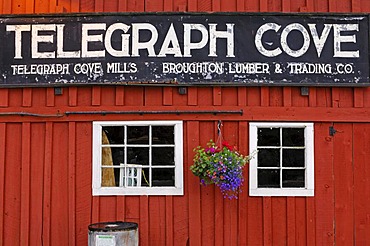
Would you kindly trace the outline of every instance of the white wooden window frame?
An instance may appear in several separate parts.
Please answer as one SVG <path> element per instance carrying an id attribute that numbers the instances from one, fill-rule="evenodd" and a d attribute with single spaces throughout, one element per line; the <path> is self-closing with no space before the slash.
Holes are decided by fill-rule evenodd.
<path id="1" fill-rule="evenodd" d="M 95 121 L 93 124 L 93 151 L 92 156 L 93 163 L 92 172 L 92 190 L 93 196 L 116 195 L 184 195 L 183 186 L 183 121 Z M 164 186 L 158 187 L 102 187 L 101 184 L 102 170 L 101 166 L 102 150 L 101 146 L 102 140 L 102 126 L 125 126 L 174 126 L 175 160 L 175 186 L 171 187 Z"/>
<path id="2" fill-rule="evenodd" d="M 255 122 L 251 122 L 249 125 L 249 138 L 250 154 L 257 150 L 258 128 L 305 128 L 304 134 L 305 138 L 305 165 L 306 169 L 305 176 L 305 187 L 301 188 L 258 188 L 257 183 L 258 179 L 257 170 L 257 157 L 252 158 L 249 163 L 249 195 L 252 196 L 314 196 L 314 123 L 295 123 Z"/>

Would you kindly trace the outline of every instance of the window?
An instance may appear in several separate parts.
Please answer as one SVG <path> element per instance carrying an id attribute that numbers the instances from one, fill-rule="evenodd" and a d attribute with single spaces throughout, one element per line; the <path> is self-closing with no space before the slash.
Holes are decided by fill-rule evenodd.
<path id="1" fill-rule="evenodd" d="M 139 121 L 102 121 L 93 123 L 93 195 L 183 195 L 183 142 L 182 121 L 155 121 L 151 122 Z"/>
<path id="2" fill-rule="evenodd" d="M 249 183 L 249 191 L 251 196 L 314 196 L 314 132 L 312 123 L 250 123 L 250 153 L 257 150 L 257 154 L 250 162 Z"/>

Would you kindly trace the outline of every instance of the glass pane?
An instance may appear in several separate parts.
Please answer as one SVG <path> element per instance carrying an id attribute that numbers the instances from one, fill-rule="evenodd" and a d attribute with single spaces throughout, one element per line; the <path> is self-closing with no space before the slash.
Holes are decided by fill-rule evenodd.
<path id="1" fill-rule="evenodd" d="M 152 186 L 174 186 L 175 184 L 174 176 L 175 176 L 174 168 L 153 168 L 152 171 Z"/>
<path id="2" fill-rule="evenodd" d="M 141 181 L 141 186 L 144 187 L 149 187 L 149 182 L 150 178 L 149 173 L 149 168 L 143 168 L 142 171 L 141 176 L 142 174 Z"/>
<path id="3" fill-rule="evenodd" d="M 122 147 L 111 147 L 112 157 L 114 166 L 115 165 L 121 165 L 119 164 L 124 163 L 124 148 Z"/>
<path id="4" fill-rule="evenodd" d="M 174 160 L 174 148 L 172 147 L 153 147 L 152 150 L 152 165 L 175 165 Z"/>
<path id="5" fill-rule="evenodd" d="M 258 167 L 280 167 L 280 149 L 258 149 L 257 157 L 258 163 Z"/>
<path id="6" fill-rule="evenodd" d="M 305 154 L 305 150 L 303 149 L 283 149 L 283 167 L 305 167 L 305 158 L 304 160 Z"/>
<path id="7" fill-rule="evenodd" d="M 280 146 L 280 128 L 258 128 L 258 140 L 257 145 L 260 146 Z"/>
<path id="8" fill-rule="evenodd" d="M 283 170 L 282 177 L 282 183 L 283 187 L 305 187 L 305 170 Z"/>
<path id="9" fill-rule="evenodd" d="M 155 144 L 174 144 L 174 127 L 172 126 L 152 126 L 152 143 Z"/>
<path id="10" fill-rule="evenodd" d="M 127 144 L 149 144 L 149 127 L 147 126 L 127 126 Z"/>
<path id="11" fill-rule="evenodd" d="M 123 144 L 124 142 L 124 127 L 122 126 L 103 126 L 102 129 L 102 144 Z"/>
<path id="12" fill-rule="evenodd" d="M 303 147 L 304 145 L 304 128 L 283 128 L 282 130 L 283 142 L 283 146 L 296 146 Z"/>
<path id="13" fill-rule="evenodd" d="M 119 168 L 102 168 L 102 181 L 101 186 L 104 187 L 114 187 L 119 185 Z"/>
<path id="14" fill-rule="evenodd" d="M 145 165 L 149 165 L 149 148 L 147 147 L 128 147 L 127 150 L 127 164 L 134 164 Z"/>
<path id="15" fill-rule="evenodd" d="M 258 169 L 258 188 L 280 188 L 280 170 L 278 169 Z"/>

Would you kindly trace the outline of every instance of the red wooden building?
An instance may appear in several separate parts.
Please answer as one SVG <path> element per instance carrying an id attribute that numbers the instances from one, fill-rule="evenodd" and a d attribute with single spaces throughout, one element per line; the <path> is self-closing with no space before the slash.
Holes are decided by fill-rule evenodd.
<path id="1" fill-rule="evenodd" d="M 89 224 L 108 221 L 130 221 L 139 223 L 140 245 L 160 246 L 167 245 L 325 245 L 370 245 L 370 168 L 368 162 L 370 155 L 370 88 L 347 86 L 242 86 L 204 85 L 179 87 L 175 85 L 100 85 L 20 87 L 4 86 L 0 88 L 0 246 L 19 245 L 87 245 Z M 250 195 L 250 168 L 246 166 L 243 191 L 237 200 L 224 199 L 217 187 L 201 185 L 189 169 L 193 162 L 193 148 L 217 137 L 218 120 L 222 120 L 222 135 L 231 143 L 237 145 L 241 152 L 249 153 L 253 123 L 279 123 L 284 129 L 285 123 L 296 123 L 311 127 L 312 165 L 310 177 L 305 174 L 305 182 L 313 182 L 313 192 L 308 194 Z M 174 150 L 183 167 L 164 172 L 177 177 L 174 183 L 181 181 L 180 190 L 162 194 L 144 190 L 144 195 L 106 195 L 103 185 L 94 186 L 95 178 L 100 179 L 101 173 L 93 174 L 95 158 L 95 141 L 101 142 L 99 132 L 93 139 L 95 123 L 104 128 L 106 121 L 129 122 L 127 127 L 143 122 L 170 122 L 175 135 L 182 137 L 180 154 Z M 165 0 L 57 0 L 0 0 L 0 13 L 14 15 L 40 13 L 51 13 L 56 16 L 63 13 L 118 12 L 262 12 L 308 12 L 320 12 L 328 16 L 334 12 L 357 13 L 370 13 L 370 2 L 366 0 Z M 150 134 L 155 135 L 156 124 L 150 126 Z M 174 143 L 164 141 L 169 150 Z M 155 177 L 155 167 L 150 172 L 150 177 Z M 150 141 L 151 148 L 159 147 Z"/>

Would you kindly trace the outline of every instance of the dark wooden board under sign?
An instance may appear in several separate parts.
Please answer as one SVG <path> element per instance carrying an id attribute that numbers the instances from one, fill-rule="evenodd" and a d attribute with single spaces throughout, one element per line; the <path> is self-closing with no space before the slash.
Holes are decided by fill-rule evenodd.
<path id="1" fill-rule="evenodd" d="M 247 14 L 233 13 L 174 14 L 165 13 L 161 14 L 60 15 L 34 16 L 30 15 L 0 17 L 0 35 L 1 39 L 0 60 L 0 87 L 21 86 L 48 86 L 98 84 L 125 84 L 129 83 L 150 84 L 217 85 L 239 85 L 362 86 L 367 86 L 369 82 L 369 16 L 360 14 L 346 15 L 341 14 L 321 15 L 275 14 Z"/>

